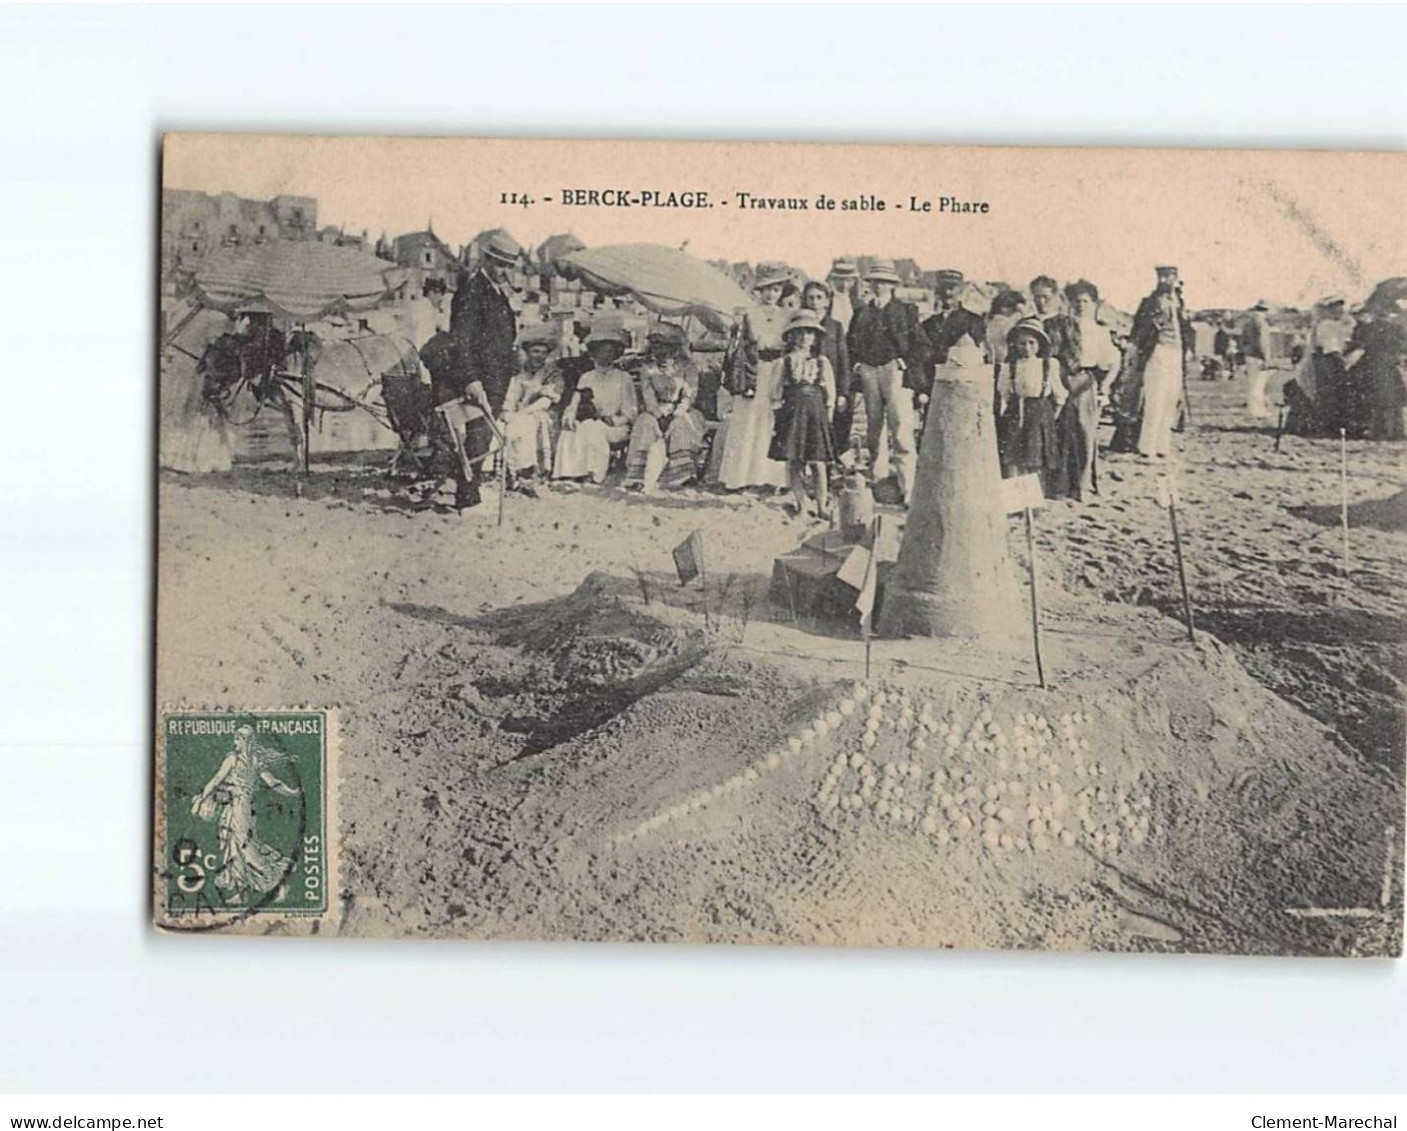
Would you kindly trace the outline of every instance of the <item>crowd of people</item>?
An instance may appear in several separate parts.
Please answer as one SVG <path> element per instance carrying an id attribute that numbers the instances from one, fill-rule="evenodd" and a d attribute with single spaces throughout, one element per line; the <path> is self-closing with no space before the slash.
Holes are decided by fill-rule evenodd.
<path id="1" fill-rule="evenodd" d="M 523 253 L 502 231 L 485 246 L 481 267 L 454 292 L 448 327 L 421 348 L 435 403 L 460 402 L 477 407 L 458 445 L 438 444 L 441 455 L 457 447 L 461 458 L 451 468 L 457 509 L 476 505 L 488 455 L 501 448 L 509 488 L 534 495 L 544 483 L 603 482 L 614 472 L 627 488 L 650 492 L 697 484 L 728 491 L 759 489 L 790 493 L 789 513 L 828 519 L 833 475 L 867 471 L 872 484 L 892 479 L 893 500 L 906 506 L 911 498 L 925 415 L 938 380 L 988 383 L 1003 475 L 1038 475 L 1046 497 L 1080 499 L 1098 491 L 1098 427 L 1107 410 L 1115 426 L 1107 450 L 1155 463 L 1169 456 L 1196 344 L 1176 266 L 1160 266 L 1126 333 L 1105 321 L 1099 288 L 1083 278 L 1064 285 L 1042 274 L 1023 291 L 1003 290 L 981 311 L 965 306 L 969 283 L 957 269 L 937 272 L 932 313 L 923 318 L 890 261 L 836 258 L 826 278 L 808 280 L 781 264 L 763 265 L 750 281 L 754 305 L 738 316 L 726 349 L 712 354 L 695 352 L 685 327 L 659 319 L 649 325 L 640 351 L 619 310 L 600 311 L 587 324 L 547 322 L 519 325 L 507 274 Z M 1396 434 L 1401 435 L 1401 319 L 1369 319 L 1336 335 L 1328 318 L 1317 324 L 1310 358 L 1319 386 L 1299 392 L 1322 412 L 1363 412 L 1340 393 L 1354 367 L 1389 370 L 1397 388 Z M 1243 347 L 1252 376 L 1248 408 L 1266 413 L 1264 311 L 1252 311 Z M 1362 427 L 1391 432 L 1386 409 Z"/>

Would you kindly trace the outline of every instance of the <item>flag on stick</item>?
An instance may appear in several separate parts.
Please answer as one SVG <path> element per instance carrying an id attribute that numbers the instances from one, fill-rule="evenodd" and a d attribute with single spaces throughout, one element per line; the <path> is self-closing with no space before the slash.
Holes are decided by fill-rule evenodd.
<path id="1" fill-rule="evenodd" d="M 681 585 L 686 585 L 695 578 L 700 576 L 704 570 L 704 549 L 703 536 L 701 530 L 694 530 L 683 542 L 672 551 L 674 560 Z"/>
<path id="2" fill-rule="evenodd" d="M 867 639 L 871 631 L 873 609 L 875 603 L 877 584 L 877 571 L 879 552 L 872 551 L 867 553 L 863 573 L 855 606 L 859 610 L 861 629 Z M 872 543 L 877 549 L 880 545 L 883 517 L 877 515 L 874 519 Z"/>

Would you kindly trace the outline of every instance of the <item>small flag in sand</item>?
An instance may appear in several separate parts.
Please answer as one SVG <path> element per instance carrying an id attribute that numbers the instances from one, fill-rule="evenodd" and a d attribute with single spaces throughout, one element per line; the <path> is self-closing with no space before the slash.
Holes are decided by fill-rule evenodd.
<path id="1" fill-rule="evenodd" d="M 701 531 L 695 530 L 678 546 L 672 552 L 681 585 L 686 585 L 704 571 L 704 555 L 703 536 Z"/>
<path id="2" fill-rule="evenodd" d="M 1005 512 L 1009 514 L 1029 509 L 1037 509 L 1044 505 L 1045 499 L 1038 474 L 1029 474 L 1005 479 L 1000 482 Z"/>
<path id="3" fill-rule="evenodd" d="M 883 542 L 883 530 L 884 524 L 880 516 L 876 516 L 872 530 L 872 541 L 876 549 L 867 555 L 863 577 L 855 607 L 860 611 L 860 624 L 868 643 L 868 638 L 872 622 L 872 615 L 876 597 L 878 568 Z"/>
<path id="4" fill-rule="evenodd" d="M 852 588 L 859 590 L 863 588 L 871 557 L 869 549 L 862 545 L 854 545 L 836 575 L 836 579 Z"/>

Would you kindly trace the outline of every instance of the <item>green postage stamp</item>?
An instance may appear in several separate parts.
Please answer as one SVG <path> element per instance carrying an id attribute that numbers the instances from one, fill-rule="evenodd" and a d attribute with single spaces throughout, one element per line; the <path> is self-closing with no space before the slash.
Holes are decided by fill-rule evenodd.
<path id="1" fill-rule="evenodd" d="M 161 714 L 157 750 L 157 798 L 154 902 L 157 924 L 171 930 L 226 930 L 316 932 L 336 903 L 335 801 L 336 719 L 334 710 L 289 710 L 261 711 L 172 711 Z"/>

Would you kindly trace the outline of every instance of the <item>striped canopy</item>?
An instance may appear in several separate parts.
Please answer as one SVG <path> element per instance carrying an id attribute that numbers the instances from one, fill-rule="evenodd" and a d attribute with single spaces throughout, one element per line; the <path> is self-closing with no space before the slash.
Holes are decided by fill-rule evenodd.
<path id="1" fill-rule="evenodd" d="M 677 250 L 654 244 L 622 244 L 573 252 L 558 260 L 559 270 L 569 278 L 578 278 L 589 288 L 610 295 L 631 294 L 652 311 L 667 316 L 693 315 L 714 324 L 731 322 L 736 313 L 753 307 L 749 296 L 732 279 L 708 263 Z"/>
<path id="2" fill-rule="evenodd" d="M 358 249 L 314 242 L 275 240 L 254 246 L 221 248 L 207 256 L 195 273 L 194 286 L 202 304 L 230 313 L 251 309 L 269 310 L 298 320 L 310 320 L 330 315 L 372 309 L 387 296 L 391 283 L 387 274 L 397 268 Z"/>

